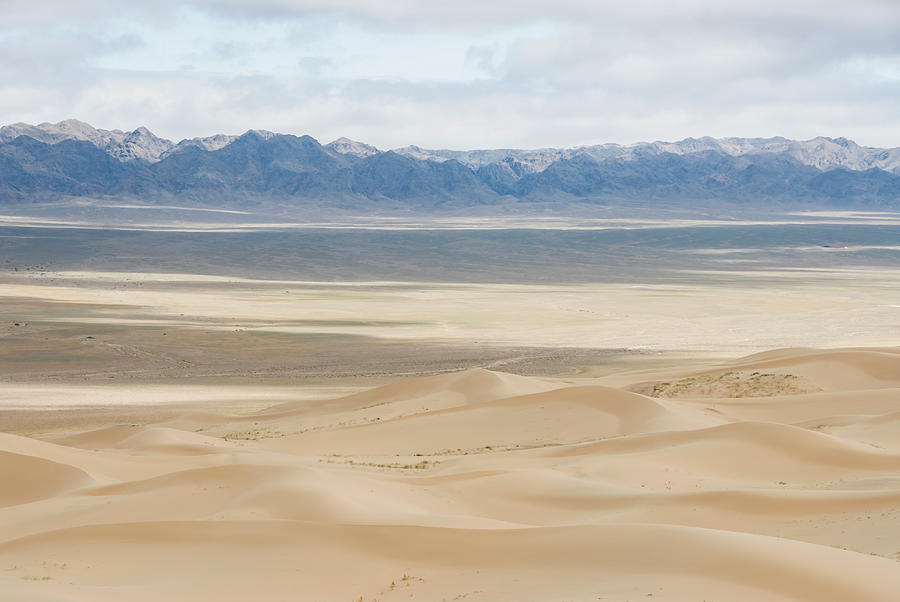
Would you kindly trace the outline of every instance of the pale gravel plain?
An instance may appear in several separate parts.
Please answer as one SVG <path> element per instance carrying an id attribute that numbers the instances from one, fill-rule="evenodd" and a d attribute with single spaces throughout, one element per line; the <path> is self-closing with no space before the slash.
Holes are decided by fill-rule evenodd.
<path id="1" fill-rule="evenodd" d="M 886 345 L 896 341 L 900 270 L 842 269 L 683 272 L 685 284 L 561 284 L 557 285 L 406 282 L 355 282 L 345 283 L 235 278 L 178 274 L 75 272 L 48 272 L 38 276 L 4 276 L 0 282 L 0 296 L 96 306 L 94 311 L 70 314 L 66 319 L 73 323 L 173 327 L 302 334 L 354 335 L 402 340 L 477 341 L 482 344 L 713 352 L 731 356 L 780 347 Z"/>

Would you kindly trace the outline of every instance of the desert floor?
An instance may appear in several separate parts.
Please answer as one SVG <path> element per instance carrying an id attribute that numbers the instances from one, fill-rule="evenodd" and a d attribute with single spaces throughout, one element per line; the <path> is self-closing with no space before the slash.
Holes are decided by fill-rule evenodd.
<path id="1" fill-rule="evenodd" d="M 348 284 L 133 273 L 35 271 L 0 276 L 0 599 L 13 601 L 302 600 L 808 600 L 896 600 L 900 591 L 900 354 L 897 317 L 900 277 L 895 270 L 814 270 L 793 273 L 717 274 L 715 281 L 655 284 L 541 285 L 378 282 Z"/>

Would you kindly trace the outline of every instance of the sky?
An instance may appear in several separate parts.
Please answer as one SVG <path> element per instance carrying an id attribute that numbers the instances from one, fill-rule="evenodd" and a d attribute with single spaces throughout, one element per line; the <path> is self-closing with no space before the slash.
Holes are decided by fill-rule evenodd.
<path id="1" fill-rule="evenodd" d="M 655 0 L 457 0 L 453 2 L 398 0 L 137 0 L 0 0 L 0 124 L 80 119 L 100 128 L 130 130 L 142 125 L 171 140 L 257 129 L 312 136 L 324 143 L 344 135 L 385 149 L 413 144 L 428 148 L 531 148 L 678 139 L 693 136 L 791 137 L 843 136 L 869 146 L 900 147 L 900 0 Z"/>

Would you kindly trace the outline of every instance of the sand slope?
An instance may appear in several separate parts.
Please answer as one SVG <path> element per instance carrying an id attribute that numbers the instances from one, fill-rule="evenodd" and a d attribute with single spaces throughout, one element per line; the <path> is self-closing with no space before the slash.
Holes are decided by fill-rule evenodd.
<path id="1" fill-rule="evenodd" d="M 793 349 L 754 355 L 725 365 L 684 372 L 620 374 L 613 378 L 566 380 L 527 378 L 480 369 L 398 382 L 336 400 L 291 402 L 243 416 L 195 413 L 147 426 L 121 425 L 36 438 L 0 434 L 0 599 L 31 601 L 284 600 L 770 600 L 896 600 L 900 584 L 900 349 L 821 350 Z M 663 382 L 688 381 L 671 396 L 639 394 Z M 812 392 L 779 389 L 772 384 L 797 378 Z M 735 383 L 757 396 L 734 397 Z M 753 374 L 779 375 L 765 382 Z"/>

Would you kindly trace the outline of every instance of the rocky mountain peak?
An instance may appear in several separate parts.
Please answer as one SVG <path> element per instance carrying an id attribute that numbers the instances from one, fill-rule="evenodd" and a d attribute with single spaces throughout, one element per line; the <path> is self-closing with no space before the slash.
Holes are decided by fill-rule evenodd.
<path id="1" fill-rule="evenodd" d="M 255 129 L 250 129 L 241 136 L 239 137 L 245 137 L 250 136 L 262 139 L 267 140 L 274 138 L 277 134 L 273 132 L 265 130 Z"/>
<path id="2" fill-rule="evenodd" d="M 366 157 L 374 155 L 380 152 L 376 147 L 344 137 L 341 137 L 325 145 L 326 149 L 339 154 L 346 155 L 350 155 L 358 157 Z"/>
<path id="3" fill-rule="evenodd" d="M 411 159 L 439 163 L 454 160 L 474 171 L 487 166 L 508 167 L 515 178 L 542 172 L 557 162 L 571 160 L 581 154 L 599 162 L 644 160 L 665 154 L 683 156 L 709 152 L 735 157 L 750 157 L 768 154 L 785 156 L 802 164 L 824 171 L 842 168 L 853 171 L 862 171 L 873 168 L 900 174 L 900 148 L 883 149 L 860 146 L 846 138 L 817 137 L 807 140 L 793 140 L 781 137 L 759 138 L 715 138 L 704 136 L 674 141 L 640 142 L 626 145 L 609 143 L 568 148 L 451 150 L 423 148 L 414 144 L 389 151 Z M 20 122 L 0 127 L 0 144 L 24 135 L 51 145 L 71 139 L 88 141 L 122 162 L 141 160 L 154 163 L 180 150 L 193 147 L 209 152 L 223 149 L 237 140 L 266 142 L 283 136 L 270 131 L 252 129 L 239 136 L 218 134 L 209 137 L 186 139 L 176 144 L 152 133 L 148 128 L 141 126 L 129 132 L 99 129 L 74 118 L 54 123 L 29 124 Z M 369 144 L 343 137 L 323 146 L 327 153 L 349 157 L 365 158 L 382 154 L 380 150 Z M 319 146 L 312 138 L 303 135 L 299 140 Z"/>
<path id="4" fill-rule="evenodd" d="M 156 162 L 175 147 L 175 143 L 169 140 L 158 137 L 145 127 L 141 126 L 130 132 L 115 146 L 106 150 L 112 155 L 121 161 L 144 160 L 150 162 Z"/>

